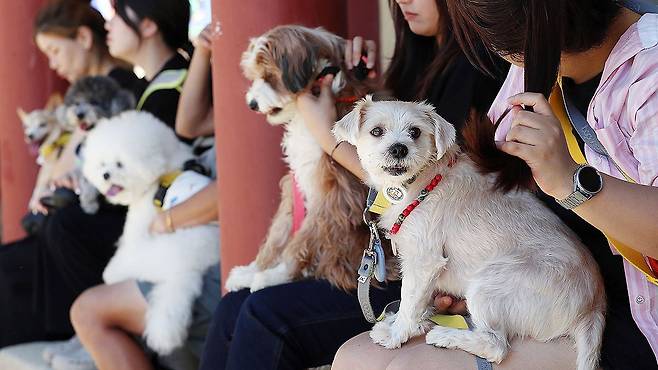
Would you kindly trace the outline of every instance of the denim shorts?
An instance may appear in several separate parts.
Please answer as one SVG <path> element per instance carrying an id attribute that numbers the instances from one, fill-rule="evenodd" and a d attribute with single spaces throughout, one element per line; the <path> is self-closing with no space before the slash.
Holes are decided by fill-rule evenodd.
<path id="1" fill-rule="evenodd" d="M 219 266 L 215 265 L 207 270 L 203 277 L 203 284 L 201 293 L 196 299 L 193 306 L 193 314 L 192 321 L 188 330 L 188 336 L 185 346 L 189 350 L 198 358 L 201 356 L 208 328 L 212 319 L 214 311 L 218 304 L 221 296 L 220 271 Z M 146 299 L 152 289 L 154 284 L 150 282 L 141 281 L 137 281 L 138 288 Z"/>

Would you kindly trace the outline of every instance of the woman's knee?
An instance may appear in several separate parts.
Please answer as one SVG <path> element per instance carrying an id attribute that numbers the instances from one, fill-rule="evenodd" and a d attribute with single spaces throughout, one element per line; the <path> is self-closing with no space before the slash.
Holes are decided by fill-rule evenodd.
<path id="1" fill-rule="evenodd" d="M 87 289 L 79 296 L 77 298 L 72 305 L 70 311 L 70 319 L 76 331 L 84 330 L 99 324 L 102 322 L 102 308 L 105 295 L 102 290 L 102 286 L 98 286 Z"/>
<path id="2" fill-rule="evenodd" d="M 395 356 L 395 350 L 388 350 L 373 343 L 369 336 L 369 332 L 365 332 L 350 339 L 339 348 L 334 358 L 332 365 L 332 370 L 340 370 L 345 369 L 353 370 L 386 369 L 388 365 Z"/>

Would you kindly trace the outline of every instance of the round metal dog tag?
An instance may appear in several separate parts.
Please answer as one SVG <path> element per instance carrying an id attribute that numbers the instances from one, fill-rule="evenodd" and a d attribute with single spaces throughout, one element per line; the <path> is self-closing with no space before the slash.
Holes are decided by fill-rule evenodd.
<path id="1" fill-rule="evenodd" d="M 383 193 L 385 198 L 392 204 L 396 204 L 402 201 L 406 197 L 407 192 L 405 188 L 400 186 L 389 186 L 384 188 L 384 192 Z"/>

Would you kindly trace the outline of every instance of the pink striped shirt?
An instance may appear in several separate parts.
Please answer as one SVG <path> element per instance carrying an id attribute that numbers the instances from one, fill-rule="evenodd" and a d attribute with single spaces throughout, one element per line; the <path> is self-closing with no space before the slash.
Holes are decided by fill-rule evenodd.
<path id="1" fill-rule="evenodd" d="M 632 178 L 639 183 L 658 187 L 658 14 L 645 14 L 622 35 L 606 61 L 601 80 L 588 107 L 587 120 L 595 131 L 599 140 L 617 164 Z M 658 286 L 649 283 L 641 272 L 628 263 L 624 261 L 626 279 L 633 318 L 648 341 L 658 359 Z M 523 92 L 523 69 L 512 65 L 506 80 L 488 113 L 493 122 L 507 108 L 506 99 L 511 96 Z M 585 153 L 588 162 L 602 172 L 620 179 L 625 178 L 606 157 L 599 155 L 586 146 Z M 496 134 L 496 140 L 503 140 L 510 126 L 510 121 L 508 116 L 500 125 Z"/>

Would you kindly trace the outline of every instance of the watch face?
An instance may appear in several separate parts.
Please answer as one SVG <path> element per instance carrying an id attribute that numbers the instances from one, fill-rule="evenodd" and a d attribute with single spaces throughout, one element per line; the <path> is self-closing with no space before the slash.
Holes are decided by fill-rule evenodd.
<path id="1" fill-rule="evenodd" d="M 578 177 L 578 181 L 583 189 L 591 193 L 596 193 L 600 191 L 602 187 L 602 181 L 600 176 L 596 170 L 591 167 L 587 166 L 582 168 L 579 172 Z"/>

